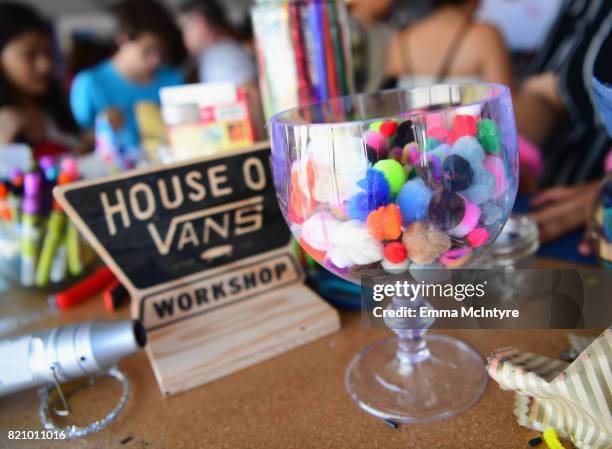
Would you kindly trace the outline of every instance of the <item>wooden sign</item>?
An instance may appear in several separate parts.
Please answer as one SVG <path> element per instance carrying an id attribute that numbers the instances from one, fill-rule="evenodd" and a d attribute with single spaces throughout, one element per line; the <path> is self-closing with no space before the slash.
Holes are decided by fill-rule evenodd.
<path id="1" fill-rule="evenodd" d="M 147 350 L 161 390 L 167 396 L 215 379 L 337 330 L 340 323 L 336 311 L 303 285 L 303 273 L 290 248 L 290 233 L 278 207 L 272 180 L 269 146 L 261 144 L 248 149 L 219 156 L 130 172 L 107 178 L 80 182 L 56 189 L 54 193 L 59 202 L 106 263 L 131 293 L 133 317 L 141 320 L 148 332 Z"/>

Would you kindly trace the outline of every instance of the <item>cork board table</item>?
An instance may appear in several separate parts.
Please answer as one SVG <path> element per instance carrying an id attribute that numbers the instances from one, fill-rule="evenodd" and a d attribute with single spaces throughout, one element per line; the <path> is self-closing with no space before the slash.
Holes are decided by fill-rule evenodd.
<path id="1" fill-rule="evenodd" d="M 125 410 L 118 420 L 102 432 L 76 441 L 7 441 L 7 429 L 28 430 L 41 429 L 37 414 L 38 400 L 35 390 L 0 398 L 0 447 L 4 448 L 187 449 L 219 448 L 244 449 L 370 448 L 451 449 L 484 448 L 513 449 L 526 447 L 527 441 L 539 433 L 518 426 L 512 413 L 514 393 L 502 390 L 491 380 L 483 396 L 472 409 L 455 418 L 430 424 L 405 425 L 393 430 L 383 422 L 366 414 L 352 403 L 345 391 L 343 381 L 345 368 L 354 354 L 368 344 L 387 335 L 387 331 L 360 328 L 359 312 L 341 312 L 342 331 L 219 380 L 170 398 L 162 398 L 144 352 L 122 360 L 120 365 L 132 381 L 132 395 Z M 568 345 L 565 330 L 522 331 L 478 330 L 436 331 L 457 337 L 472 345 L 485 356 L 499 348 L 510 346 L 556 358 Z M 62 315 L 48 316 L 15 332 L 22 333 L 65 323 L 97 318 L 106 319 L 127 318 L 128 309 L 112 315 L 104 310 L 101 298 L 92 298 L 89 302 Z M 113 407 L 119 388 L 110 381 L 103 388 L 75 397 L 70 405 L 85 420 L 101 417 Z M 45 308 L 45 298 L 39 294 L 12 291 L 0 294 L 0 317 Z M 576 334 L 597 335 L 597 330 L 576 331 Z"/>

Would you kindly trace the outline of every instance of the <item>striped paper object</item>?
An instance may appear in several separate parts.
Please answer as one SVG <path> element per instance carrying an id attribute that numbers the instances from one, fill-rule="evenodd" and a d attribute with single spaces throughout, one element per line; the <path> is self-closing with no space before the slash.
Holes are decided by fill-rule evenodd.
<path id="1" fill-rule="evenodd" d="M 578 449 L 612 449 L 612 329 L 609 328 L 592 342 L 572 364 L 546 357 L 513 349 L 505 350 L 496 354 L 489 359 L 487 369 L 491 377 L 498 382 L 501 388 L 516 391 L 515 406 L 514 412 L 520 425 L 541 431 L 554 426 L 561 437 L 570 439 Z M 584 340 L 574 341 L 570 338 L 571 344 L 584 343 Z"/>

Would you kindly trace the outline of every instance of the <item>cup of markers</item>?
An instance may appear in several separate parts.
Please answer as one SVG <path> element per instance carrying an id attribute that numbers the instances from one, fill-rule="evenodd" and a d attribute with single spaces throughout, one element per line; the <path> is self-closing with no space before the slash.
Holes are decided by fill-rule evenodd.
<path id="1" fill-rule="evenodd" d="M 14 282 L 26 287 L 34 287 L 45 288 L 62 285 L 69 281 L 86 273 L 95 261 L 95 254 L 82 238 L 74 224 L 70 221 L 57 202 L 53 199 L 52 192 L 55 185 L 62 185 L 78 180 L 79 176 L 76 160 L 72 158 L 57 159 L 50 157 L 43 157 L 28 171 L 24 173 L 17 169 L 11 170 L 8 177 L 0 180 L 0 273 L 10 282 Z"/>

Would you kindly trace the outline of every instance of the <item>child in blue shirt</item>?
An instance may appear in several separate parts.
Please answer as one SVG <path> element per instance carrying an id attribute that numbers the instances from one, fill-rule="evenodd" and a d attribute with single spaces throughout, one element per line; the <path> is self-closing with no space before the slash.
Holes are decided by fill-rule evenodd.
<path id="1" fill-rule="evenodd" d="M 105 113 L 113 128 L 119 132 L 126 147 L 139 147 L 139 134 L 134 111 L 136 105 L 141 102 L 150 102 L 159 103 L 159 90 L 164 87 L 182 84 L 185 80 L 180 72 L 165 62 L 178 62 L 185 53 L 181 41 L 180 31 L 165 8 L 155 0 L 123 0 L 114 8 L 117 24 L 117 51 L 112 58 L 78 74 L 73 83 L 70 95 L 71 107 L 76 120 L 82 128 L 93 129 L 97 116 L 101 113 Z"/>

